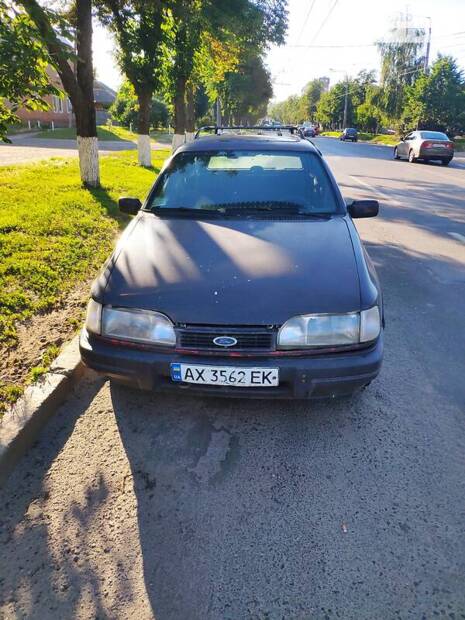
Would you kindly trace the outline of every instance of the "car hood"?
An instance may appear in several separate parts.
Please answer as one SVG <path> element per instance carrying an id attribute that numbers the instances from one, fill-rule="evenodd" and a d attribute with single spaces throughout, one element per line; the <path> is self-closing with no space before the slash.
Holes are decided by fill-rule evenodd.
<path id="1" fill-rule="evenodd" d="M 295 314 L 349 312 L 360 309 L 360 288 L 353 248 L 347 225 L 342 216 L 326 220 L 287 220 L 283 219 L 243 220 L 228 219 L 220 220 L 163 219 L 150 214 L 140 214 L 127 231 L 93 292 L 96 299 L 110 305 L 156 310 L 165 314 L 177 323 L 247 325 L 281 324 Z"/>

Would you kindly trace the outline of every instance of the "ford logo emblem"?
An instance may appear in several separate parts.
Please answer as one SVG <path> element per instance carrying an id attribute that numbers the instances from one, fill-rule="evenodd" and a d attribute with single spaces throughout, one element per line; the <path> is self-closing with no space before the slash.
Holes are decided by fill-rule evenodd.
<path id="1" fill-rule="evenodd" d="M 225 336 L 221 336 L 213 339 L 213 343 L 218 346 L 223 347 L 231 347 L 237 344 L 237 339 L 233 337 Z"/>

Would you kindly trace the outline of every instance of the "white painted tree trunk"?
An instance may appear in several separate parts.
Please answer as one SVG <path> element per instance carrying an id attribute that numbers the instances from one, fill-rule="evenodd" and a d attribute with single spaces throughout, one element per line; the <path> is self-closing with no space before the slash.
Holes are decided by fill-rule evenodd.
<path id="1" fill-rule="evenodd" d="M 138 159 L 139 165 L 146 167 L 150 167 L 152 165 L 151 156 L 151 146 L 150 139 L 149 135 L 138 134 L 137 140 L 138 146 Z"/>
<path id="2" fill-rule="evenodd" d="M 77 141 L 79 157 L 80 174 L 82 182 L 91 187 L 98 187 L 100 183 L 99 174 L 98 137 L 85 137 L 77 136 Z"/>
<path id="3" fill-rule="evenodd" d="M 194 140 L 194 137 L 195 133 L 193 132 L 186 132 L 185 141 L 186 143 L 190 142 Z"/>
<path id="4" fill-rule="evenodd" d="M 174 153 L 181 145 L 185 143 L 186 139 L 184 134 L 175 134 L 177 133 L 173 134 L 172 145 L 172 152 Z"/>

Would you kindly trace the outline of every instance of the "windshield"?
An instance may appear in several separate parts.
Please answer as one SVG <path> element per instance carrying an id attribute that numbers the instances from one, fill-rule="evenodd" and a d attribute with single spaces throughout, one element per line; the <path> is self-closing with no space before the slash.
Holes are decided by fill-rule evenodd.
<path id="1" fill-rule="evenodd" d="M 300 214 L 333 214 L 339 211 L 338 204 L 332 182 L 318 157 L 312 153 L 284 151 L 237 151 L 185 152 L 175 156 L 170 165 L 162 174 L 149 199 L 147 209 L 161 209 L 203 210 L 233 213 L 234 211 L 259 210 L 277 211 L 281 209 Z"/>
<path id="2" fill-rule="evenodd" d="M 444 140 L 448 141 L 449 139 L 447 135 L 441 132 L 425 131 L 421 131 L 420 134 L 422 139 Z"/>

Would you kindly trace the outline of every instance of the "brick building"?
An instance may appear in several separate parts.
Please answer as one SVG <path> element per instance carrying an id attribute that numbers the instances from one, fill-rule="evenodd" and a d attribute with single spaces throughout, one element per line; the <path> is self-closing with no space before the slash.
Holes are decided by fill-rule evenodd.
<path id="1" fill-rule="evenodd" d="M 75 121 L 71 103 L 68 97 L 65 95 L 61 98 L 54 95 L 50 95 L 43 98 L 49 105 L 49 110 L 44 111 L 36 110 L 29 110 L 25 108 L 19 108 L 16 113 L 25 126 L 30 122 L 32 127 L 37 127 L 39 122 L 42 127 L 50 127 L 53 121 L 55 127 L 70 127 L 75 125 Z M 94 80 L 94 92 L 97 120 L 97 124 L 104 124 L 108 118 L 108 109 L 114 101 L 116 96 L 116 92 L 99 80 Z M 63 90 L 59 76 L 53 68 L 49 67 L 47 71 L 51 81 L 54 85 Z"/>

